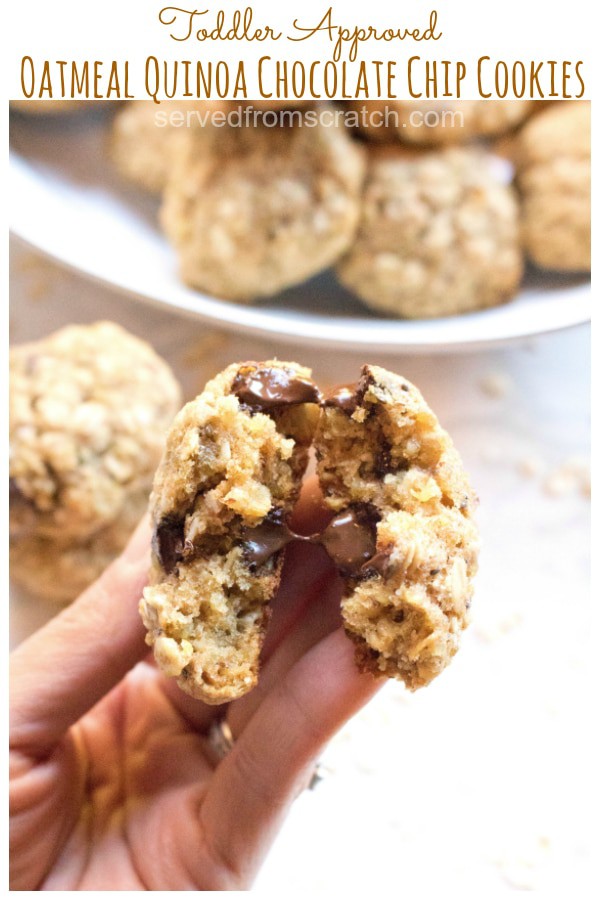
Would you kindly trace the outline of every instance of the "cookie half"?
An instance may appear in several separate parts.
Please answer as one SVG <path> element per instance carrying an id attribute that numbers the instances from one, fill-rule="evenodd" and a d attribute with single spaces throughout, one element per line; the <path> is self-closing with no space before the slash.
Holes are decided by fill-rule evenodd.
<path id="1" fill-rule="evenodd" d="M 457 650 L 461 631 L 466 627 L 474 577 L 477 567 L 478 535 L 472 517 L 476 501 L 456 449 L 417 389 L 405 379 L 376 366 L 365 366 L 357 386 L 341 389 L 326 398 L 315 440 L 318 461 L 317 470 L 327 506 L 347 525 L 339 533 L 345 536 L 345 551 L 337 547 L 338 564 L 346 556 L 342 610 L 346 632 L 356 644 L 356 658 L 360 669 L 403 680 L 410 690 L 426 685 L 443 670 Z"/>
<path id="2" fill-rule="evenodd" d="M 157 470 L 151 504 L 153 523 L 153 560 L 149 587 L 145 589 L 140 610 L 159 667 L 168 675 L 177 677 L 179 687 L 193 696 L 213 704 L 230 701 L 249 691 L 257 681 L 260 652 L 269 615 L 269 605 L 279 584 L 285 541 L 278 541 L 278 528 L 296 503 L 318 417 L 320 394 L 310 378 L 310 371 L 294 363 L 269 362 L 233 364 L 207 384 L 203 393 L 185 406 L 174 421 L 161 464 Z"/>

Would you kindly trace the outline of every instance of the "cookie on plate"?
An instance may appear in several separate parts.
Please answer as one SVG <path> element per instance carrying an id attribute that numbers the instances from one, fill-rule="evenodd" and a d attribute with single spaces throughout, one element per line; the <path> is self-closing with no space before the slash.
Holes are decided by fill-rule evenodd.
<path id="1" fill-rule="evenodd" d="M 310 371 L 294 363 L 271 361 L 231 365 L 207 384 L 203 392 L 177 415 L 169 434 L 164 456 L 156 474 L 151 503 L 153 523 L 153 561 L 149 585 L 145 591 L 139 608 L 159 667 L 168 675 L 175 676 L 182 690 L 209 703 L 223 703 L 244 694 L 256 684 L 260 651 L 269 615 L 269 605 L 279 584 L 285 541 L 279 541 L 279 527 L 296 503 L 319 410 L 320 394 L 310 378 Z"/>
<path id="2" fill-rule="evenodd" d="M 523 269 L 517 201 L 512 188 L 494 167 L 504 165 L 478 150 L 454 148 L 440 151 L 410 151 L 399 148 L 374 148 L 370 153 L 359 228 L 353 245 L 337 266 L 337 273 L 342 283 L 372 308 L 391 315 L 410 318 L 426 318 L 453 315 L 498 305 L 511 299 L 518 289 Z"/>
<path id="3" fill-rule="evenodd" d="M 113 162 L 122 177 L 139 187 L 151 193 L 160 194 L 165 187 L 176 151 L 177 143 L 189 128 L 199 127 L 208 122 L 212 113 L 228 111 L 228 101 L 166 101 L 158 105 L 154 101 L 137 100 L 126 104 L 114 118 L 110 140 L 109 152 Z"/>
<path id="4" fill-rule="evenodd" d="M 478 534 L 472 519 L 476 500 L 456 449 L 417 389 L 405 379 L 376 366 L 365 366 L 357 386 L 339 389 L 326 399 L 315 438 L 317 470 L 327 506 L 334 512 L 348 540 L 347 564 L 341 568 L 346 582 L 341 612 L 347 633 L 356 644 L 356 657 L 359 667 L 374 674 L 402 679 L 410 690 L 425 686 L 444 669 L 458 649 L 460 633 L 466 626 L 477 564 Z M 338 540 L 337 556 L 343 559 Z"/>
<path id="5" fill-rule="evenodd" d="M 463 144 L 478 138 L 502 136 L 515 129 L 534 112 L 536 100 L 499 100 L 381 100 L 358 102 L 352 101 L 350 106 L 358 114 L 358 129 L 372 141 L 387 142 L 397 140 L 422 145 L 441 146 L 455 144 Z"/>
<path id="6" fill-rule="evenodd" d="M 182 278 L 187 283 L 220 298 L 241 301 L 271 295 L 311 277 L 337 260 L 352 243 L 358 221 L 360 192 L 364 171 L 364 152 L 343 127 L 318 123 L 313 127 L 280 126 L 204 127 L 188 131 L 189 139 L 178 146 L 178 153 L 165 192 L 161 218 L 165 233 L 177 251 Z"/>
<path id="7" fill-rule="evenodd" d="M 68 326 L 41 340 L 10 348 L 10 529 L 13 536 L 28 535 L 81 544 L 121 516 L 133 496 L 148 491 L 164 445 L 165 433 L 180 403 L 180 390 L 168 365 L 145 343 L 111 322 L 101 322 L 91 325 Z"/>
<path id="8" fill-rule="evenodd" d="M 535 264 L 546 269 L 570 272 L 589 272 L 591 265 L 591 127 L 590 103 L 583 101 L 557 103 L 549 107 L 527 124 L 518 137 L 516 147 L 517 182 L 522 196 L 523 237 L 526 253 Z"/>

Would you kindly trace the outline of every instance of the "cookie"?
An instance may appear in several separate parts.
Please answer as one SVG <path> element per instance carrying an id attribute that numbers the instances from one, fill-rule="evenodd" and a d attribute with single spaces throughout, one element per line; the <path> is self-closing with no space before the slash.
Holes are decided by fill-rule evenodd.
<path id="1" fill-rule="evenodd" d="M 115 522 L 99 530 L 86 540 L 81 542 L 28 535 L 22 535 L 11 539 L 9 554 L 11 580 L 32 595 L 44 601 L 59 605 L 68 604 L 94 582 L 125 547 L 138 522 L 143 516 L 148 504 L 148 493 L 144 492 L 130 499 Z"/>
<path id="2" fill-rule="evenodd" d="M 150 193 L 160 194 L 165 187 L 176 150 L 177 143 L 188 128 L 200 126 L 209 120 L 210 115 L 218 111 L 223 112 L 228 110 L 227 101 L 168 101 L 158 105 L 151 101 L 133 101 L 125 105 L 114 118 L 110 140 L 109 151 L 112 161 L 123 178 Z"/>
<path id="3" fill-rule="evenodd" d="M 132 496 L 148 490 L 163 449 L 166 430 L 180 404 L 180 390 L 167 364 L 154 353 L 150 346 L 113 323 L 101 322 L 92 325 L 67 327 L 39 341 L 14 347 L 10 350 L 10 526 L 12 536 L 27 535 L 81 543 L 122 516 Z"/>
<path id="4" fill-rule="evenodd" d="M 384 142 L 397 140 L 415 144 L 441 146 L 453 144 L 463 144 L 478 138 L 502 136 L 515 129 L 535 111 L 535 100 L 407 100 L 401 101 L 377 100 L 364 102 L 351 102 L 349 107 L 357 113 L 359 130 L 370 140 Z"/>
<path id="5" fill-rule="evenodd" d="M 358 385 L 337 390 L 326 398 L 316 435 L 317 471 L 327 506 L 340 518 L 353 521 L 345 528 L 351 539 L 344 568 L 345 592 L 341 610 L 346 631 L 355 644 L 358 667 L 377 675 L 400 678 L 411 691 L 427 684 L 444 669 L 458 649 L 460 633 L 466 626 L 477 564 L 478 536 L 472 517 L 476 501 L 456 449 L 417 389 L 403 378 L 376 366 L 364 366 Z"/>
<path id="6" fill-rule="evenodd" d="M 255 127 L 208 127 L 191 130 L 182 145 L 165 190 L 161 219 L 166 234 L 177 251 L 182 278 L 192 286 L 224 299 L 243 301 L 271 295 L 311 277 L 337 260 L 352 243 L 358 221 L 360 191 L 364 169 L 363 149 L 353 142 L 345 128 L 332 125 L 268 127 L 260 124 Z"/>
<path id="7" fill-rule="evenodd" d="M 589 102 L 560 102 L 547 108 L 526 125 L 518 136 L 516 148 L 517 182 L 522 198 L 523 237 L 526 253 L 535 264 L 546 269 L 570 272 L 589 272 L 591 265 L 591 114 Z"/>
<path id="8" fill-rule="evenodd" d="M 156 475 L 152 497 L 153 561 L 149 583 L 139 607 L 158 666 L 188 693 L 209 703 L 225 703 L 247 693 L 257 682 L 259 656 L 269 616 L 269 605 L 279 584 L 285 547 L 295 540 L 323 546 L 345 581 L 342 617 L 348 635 L 355 642 L 358 667 L 375 675 L 400 678 L 412 691 L 427 684 L 444 669 L 458 649 L 460 634 L 467 624 L 480 541 L 472 518 L 476 501 L 457 451 L 416 388 L 403 378 L 378 367 L 364 366 L 358 385 L 340 388 L 323 398 L 307 370 L 294 363 L 273 362 L 233 364 L 207 385 L 203 393 L 179 413 L 169 434 L 166 451 Z M 287 524 L 299 492 L 309 446 L 315 441 L 317 472 L 331 520 L 319 534 L 299 537 Z"/>
<path id="9" fill-rule="evenodd" d="M 279 525 L 286 519 L 297 499 L 318 414 L 319 392 L 310 379 L 310 371 L 294 363 L 271 361 L 232 365 L 207 384 L 203 392 L 178 414 L 168 436 L 165 454 L 156 473 L 151 503 L 153 523 L 153 559 L 149 586 L 145 589 L 140 610 L 158 666 L 168 675 L 175 676 L 182 690 L 208 703 L 223 703 L 244 694 L 256 684 L 260 651 L 269 615 L 269 605 L 278 586 L 283 562 L 283 543 L 277 539 Z"/>
<path id="10" fill-rule="evenodd" d="M 453 315 L 494 306 L 510 300 L 518 289 L 523 269 L 517 202 L 512 188 L 501 180 L 494 170 L 493 159 L 479 150 L 454 148 L 440 151 L 407 151 L 400 148 L 380 148 L 370 152 L 359 227 L 354 244 L 336 267 L 339 280 L 372 308 L 388 314 L 410 318 L 426 318 Z"/>

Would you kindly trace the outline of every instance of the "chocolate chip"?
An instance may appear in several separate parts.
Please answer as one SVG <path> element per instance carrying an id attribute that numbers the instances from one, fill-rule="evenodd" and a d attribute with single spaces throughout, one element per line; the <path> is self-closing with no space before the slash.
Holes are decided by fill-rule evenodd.
<path id="1" fill-rule="evenodd" d="M 376 575 L 385 576 L 388 571 L 390 563 L 390 555 L 389 551 L 383 551 L 378 553 L 366 562 L 361 569 L 361 575 L 365 576 Z"/>
<path id="2" fill-rule="evenodd" d="M 185 549 L 189 549 L 189 542 L 184 541 L 184 519 L 164 518 L 156 527 L 152 541 L 152 548 L 159 562 L 166 574 L 170 574 L 181 560 Z"/>
<path id="3" fill-rule="evenodd" d="M 232 383 L 232 391 L 244 405 L 253 410 L 261 412 L 275 410 L 282 407 L 309 403 L 318 404 L 321 400 L 320 391 L 310 379 L 302 377 L 292 370 L 273 367 L 254 367 L 246 366 L 239 370 Z"/>
<path id="4" fill-rule="evenodd" d="M 336 515 L 319 537 L 318 542 L 322 544 L 342 575 L 354 575 L 359 573 L 363 565 L 373 557 L 376 551 L 376 527 L 371 515 L 364 508 L 348 510 Z"/>
<path id="5" fill-rule="evenodd" d="M 252 572 L 266 563 L 270 558 L 281 550 L 293 540 L 300 538 L 290 530 L 285 521 L 283 510 L 276 509 L 271 511 L 261 524 L 253 528 L 246 529 L 243 535 L 243 556 Z"/>
<path id="6" fill-rule="evenodd" d="M 350 415 L 357 409 L 357 385 L 342 385 L 334 390 L 324 398 L 323 406 L 336 408 Z"/>
<path id="7" fill-rule="evenodd" d="M 356 577 L 368 577 L 372 574 L 385 574 L 389 560 L 389 553 L 376 553 L 376 534 L 377 512 L 370 507 L 365 505 L 350 509 L 336 515 L 322 532 L 307 537 L 299 535 L 291 530 L 285 520 L 283 509 L 272 510 L 262 523 L 252 528 L 245 529 L 242 538 L 243 556 L 250 570 L 254 571 L 294 540 L 322 545 L 342 575 Z"/>

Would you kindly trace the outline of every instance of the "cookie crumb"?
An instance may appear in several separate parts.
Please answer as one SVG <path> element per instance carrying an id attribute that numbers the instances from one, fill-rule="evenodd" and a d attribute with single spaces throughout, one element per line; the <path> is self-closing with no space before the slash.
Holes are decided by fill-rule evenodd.
<path id="1" fill-rule="evenodd" d="M 554 470 L 549 475 L 544 484 L 544 490 L 548 495 L 558 497 L 578 490 L 584 496 L 591 496 L 591 473 L 589 463 L 580 457 L 569 457 Z"/>
<path id="2" fill-rule="evenodd" d="M 523 476 L 527 478 L 533 478 L 540 475 L 544 467 L 544 463 L 540 457 L 533 455 L 525 456 L 517 462 L 517 471 Z"/>
<path id="3" fill-rule="evenodd" d="M 492 398 L 499 399 L 506 397 L 512 388 L 512 381 L 507 374 L 500 372 L 490 372 L 481 379 L 479 386 L 483 393 Z"/>

